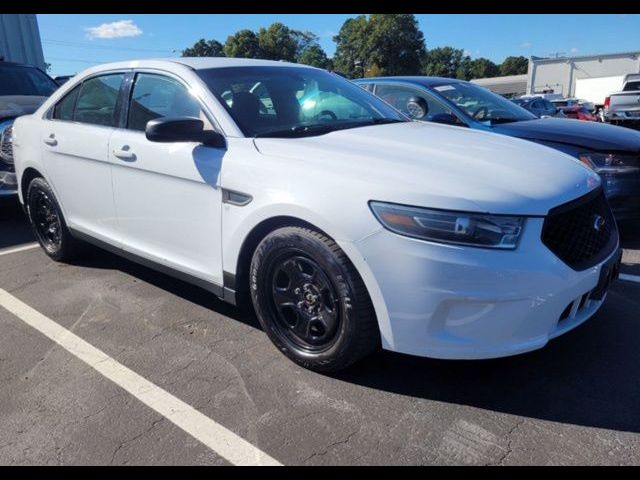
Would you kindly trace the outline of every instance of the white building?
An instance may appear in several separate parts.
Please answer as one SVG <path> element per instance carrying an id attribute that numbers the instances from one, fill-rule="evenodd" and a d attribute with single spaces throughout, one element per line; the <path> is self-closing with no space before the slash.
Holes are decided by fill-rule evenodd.
<path id="1" fill-rule="evenodd" d="M 523 95 L 527 92 L 527 83 L 528 77 L 527 74 L 515 75 L 496 77 L 476 79 L 470 81 L 506 97 L 517 97 Z"/>
<path id="2" fill-rule="evenodd" d="M 0 14 L 0 58 L 3 57 L 4 61 L 29 64 L 34 65 L 45 71 L 45 63 L 36 15 L 34 14 Z"/>
<path id="3" fill-rule="evenodd" d="M 593 102 L 597 105 L 603 105 L 605 96 L 621 89 L 623 76 L 630 73 L 640 73 L 640 51 L 619 53 L 555 58 L 544 58 L 532 57 L 529 62 L 527 86 L 527 93 L 531 94 L 540 93 L 556 93 L 568 97 L 574 97 L 583 98 Z"/>

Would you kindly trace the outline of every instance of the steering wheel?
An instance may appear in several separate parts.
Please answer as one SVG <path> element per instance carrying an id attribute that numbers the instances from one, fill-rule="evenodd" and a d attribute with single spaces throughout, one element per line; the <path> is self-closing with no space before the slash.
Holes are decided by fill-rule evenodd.
<path id="1" fill-rule="evenodd" d="M 482 106 L 473 112 L 472 117 L 477 120 L 480 120 L 488 115 L 489 112 L 487 107 L 486 106 Z"/>
<path id="2" fill-rule="evenodd" d="M 330 117 L 331 120 L 337 120 L 337 115 L 333 112 L 329 110 L 324 110 L 315 115 L 315 118 L 319 120 L 324 116 Z"/>

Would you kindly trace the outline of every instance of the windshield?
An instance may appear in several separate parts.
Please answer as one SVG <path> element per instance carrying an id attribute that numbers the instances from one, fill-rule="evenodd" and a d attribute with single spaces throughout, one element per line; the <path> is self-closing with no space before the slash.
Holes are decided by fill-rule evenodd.
<path id="1" fill-rule="evenodd" d="M 640 81 L 630 81 L 632 82 L 627 82 L 624 87 L 623 91 L 635 91 L 640 90 Z"/>
<path id="2" fill-rule="evenodd" d="M 447 100 L 455 105 L 474 120 L 491 124 L 536 119 L 537 117 L 513 102 L 486 89 L 471 83 L 455 82 L 456 83 L 445 84 L 432 87 L 436 92 Z"/>
<path id="3" fill-rule="evenodd" d="M 37 68 L 25 66 L 14 66 L 0 65 L 0 96 L 20 95 L 31 96 L 42 96 L 47 97 L 53 93 L 59 86 L 49 77 Z"/>
<path id="4" fill-rule="evenodd" d="M 303 67 L 258 66 L 205 69 L 197 72 L 225 107 L 246 136 L 255 137 L 263 136 L 285 137 L 319 135 L 337 130 L 378 124 L 409 121 L 406 117 L 370 93 L 341 77 L 326 71 Z"/>

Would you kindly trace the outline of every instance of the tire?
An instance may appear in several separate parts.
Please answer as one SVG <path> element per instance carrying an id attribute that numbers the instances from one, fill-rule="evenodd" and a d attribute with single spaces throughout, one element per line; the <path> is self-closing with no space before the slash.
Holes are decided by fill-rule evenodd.
<path id="1" fill-rule="evenodd" d="M 33 179 L 27 188 L 26 201 L 27 212 L 34 235 L 44 251 L 52 259 L 61 262 L 66 262 L 76 257 L 81 250 L 82 244 L 70 234 L 58 202 L 49 184 L 43 178 L 39 177 Z"/>
<path id="2" fill-rule="evenodd" d="M 262 240 L 253 255 L 250 270 L 250 291 L 255 311 L 264 330 L 279 350 L 296 363 L 310 370 L 326 372 L 344 369 L 380 347 L 379 330 L 373 306 L 361 277 L 344 253 L 333 240 L 316 231 L 301 227 L 285 227 L 273 231 Z"/>

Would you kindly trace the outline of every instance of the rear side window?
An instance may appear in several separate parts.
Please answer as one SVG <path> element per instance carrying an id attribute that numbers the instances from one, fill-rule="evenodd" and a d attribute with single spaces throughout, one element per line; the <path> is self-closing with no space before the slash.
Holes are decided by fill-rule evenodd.
<path id="1" fill-rule="evenodd" d="M 413 97 L 421 97 L 427 102 L 428 108 L 428 112 L 425 120 L 428 120 L 431 116 L 439 114 L 451 114 L 451 110 L 447 108 L 438 101 L 434 99 L 429 95 L 420 90 L 405 86 L 398 85 L 378 84 L 375 91 L 375 94 L 406 115 L 410 115 L 407 106 L 409 100 Z"/>
<path id="2" fill-rule="evenodd" d="M 78 122 L 104 126 L 116 126 L 116 121 L 115 114 L 118 97 L 124 74 L 111 74 L 92 78 L 83 82 L 77 100 L 73 119 Z"/>
<path id="3" fill-rule="evenodd" d="M 56 105 L 54 109 L 53 118 L 59 120 L 73 121 L 74 110 L 77 98 L 81 86 L 76 86 L 73 90 L 63 97 Z"/>
<path id="4" fill-rule="evenodd" d="M 138 73 L 135 82 L 132 92 L 129 109 L 127 128 L 133 130 L 144 131 L 148 121 L 164 117 L 193 117 L 201 119 L 204 123 L 205 130 L 213 130 L 212 126 L 202 110 L 199 103 L 181 83 L 171 78 L 155 74 Z"/>

